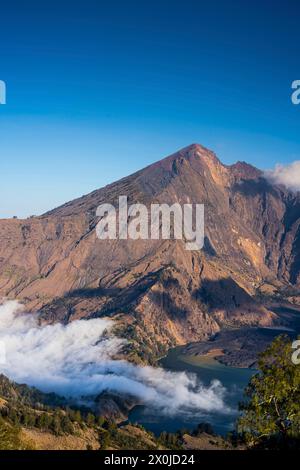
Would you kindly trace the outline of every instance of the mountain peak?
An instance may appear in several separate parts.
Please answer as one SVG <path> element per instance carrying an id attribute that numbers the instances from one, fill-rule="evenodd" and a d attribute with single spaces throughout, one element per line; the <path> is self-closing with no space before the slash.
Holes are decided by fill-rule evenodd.
<path id="1" fill-rule="evenodd" d="M 189 161 L 192 165 L 193 160 L 195 162 L 201 163 L 201 160 L 219 165 L 222 165 L 220 161 L 214 152 L 201 145 L 197 143 L 193 143 L 168 156 L 152 164 L 142 171 L 147 170 L 154 170 L 159 168 L 172 171 L 172 169 L 177 162 Z"/>
<path id="2" fill-rule="evenodd" d="M 261 176 L 262 176 L 262 171 L 244 161 L 239 161 L 234 164 L 230 166 L 231 171 L 237 176 L 242 178 L 251 179 L 255 179 Z"/>
<path id="3" fill-rule="evenodd" d="M 209 152 L 211 151 L 202 145 L 198 143 L 193 143 L 183 148 L 181 151 L 204 151 Z"/>
<path id="4" fill-rule="evenodd" d="M 198 340 L 216 333 L 222 328 L 250 325 L 270 325 L 273 315 L 257 302 L 256 287 L 265 283 L 280 287 L 289 282 L 300 288 L 299 228 L 300 220 L 297 202 L 287 201 L 283 193 L 270 191 L 264 182 L 256 179 L 257 170 L 246 163 L 239 162 L 231 166 L 223 165 L 211 151 L 198 144 L 193 144 L 152 165 L 105 187 L 64 205 L 43 216 L 25 221 L 0 221 L 0 296 L 17 298 L 25 302 L 27 311 L 40 310 L 43 320 L 49 322 L 117 315 L 125 329 L 131 324 L 138 338 L 151 338 L 150 348 L 155 344 L 181 344 Z M 101 204 L 111 203 L 117 210 L 120 195 L 126 195 L 129 205 L 140 203 L 149 208 L 151 204 L 205 204 L 205 243 L 202 251 L 185 251 L 183 239 L 127 239 L 99 240 L 96 235 L 97 207 Z"/>
<path id="5" fill-rule="evenodd" d="M 193 143 L 183 148 L 171 156 L 177 156 L 175 155 L 181 156 L 183 155 L 187 157 L 191 155 L 192 154 L 198 154 L 198 156 L 209 156 L 219 161 L 216 155 L 213 151 L 198 143 Z"/>

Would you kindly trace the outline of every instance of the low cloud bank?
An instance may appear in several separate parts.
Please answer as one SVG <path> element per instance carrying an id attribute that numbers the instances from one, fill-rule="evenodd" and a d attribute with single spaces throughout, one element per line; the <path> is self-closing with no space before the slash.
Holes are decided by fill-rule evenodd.
<path id="1" fill-rule="evenodd" d="M 287 188 L 295 192 L 300 191 L 300 161 L 296 161 L 292 163 L 285 165 L 277 164 L 273 170 L 267 170 L 265 173 L 265 177 L 273 183 L 283 185 Z"/>
<path id="2" fill-rule="evenodd" d="M 224 402 L 225 390 L 220 381 L 213 381 L 209 387 L 202 386 L 196 376 L 181 372 L 169 372 L 159 368 L 137 366 L 122 360 L 114 360 L 113 356 L 118 353 L 126 341 L 115 337 L 110 332 L 113 321 L 106 319 L 77 320 L 67 325 L 58 324 L 39 326 L 36 316 L 22 312 L 21 304 L 15 301 L 6 301 L 0 308 L 0 342 L 6 346 L 6 362 L 0 365 L 0 372 L 16 382 L 35 386 L 45 392 L 55 392 L 62 395 L 74 397 L 97 394 L 105 390 L 134 395 L 146 405 L 155 406 L 167 415 L 190 412 L 229 412 Z"/>

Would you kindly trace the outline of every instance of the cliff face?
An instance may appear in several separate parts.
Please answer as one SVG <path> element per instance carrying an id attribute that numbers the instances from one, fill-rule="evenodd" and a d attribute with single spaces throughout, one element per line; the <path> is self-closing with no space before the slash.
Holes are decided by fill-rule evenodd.
<path id="1" fill-rule="evenodd" d="M 114 315 L 123 332 L 145 342 L 149 348 L 160 343 L 162 347 L 208 337 L 224 326 L 270 324 L 276 316 L 254 301 L 255 288 L 266 281 L 277 285 L 288 283 L 300 287 L 300 197 L 267 182 L 260 171 L 245 163 L 224 166 L 212 152 L 198 145 L 193 145 L 130 176 L 36 218 L 24 220 L 0 220 L 0 296 L 21 299 L 30 311 L 40 310 L 43 321 L 70 321 L 76 318 L 88 318 L 100 315 Z M 127 195 L 129 204 L 136 203 L 201 203 L 205 204 L 205 245 L 202 251 L 186 251 L 183 240 L 98 240 L 95 231 L 97 222 L 96 209 L 99 204 L 107 202 L 117 206 L 119 195 Z"/>

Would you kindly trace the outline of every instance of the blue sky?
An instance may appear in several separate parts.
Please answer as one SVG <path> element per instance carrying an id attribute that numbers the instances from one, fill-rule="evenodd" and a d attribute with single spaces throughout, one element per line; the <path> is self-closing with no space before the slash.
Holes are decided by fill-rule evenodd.
<path id="1" fill-rule="evenodd" d="M 300 45 L 299 36 L 300 4 L 298 0 L 217 0 L 204 1 L 198 0 L 129 0 L 104 2 L 100 0 L 70 1 L 12 1 L 1 4 L 0 53 L 0 79 L 7 83 L 7 105 L 0 105 L 0 217 L 23 216 L 41 213 L 73 198 L 89 192 L 147 165 L 193 142 L 198 142 L 213 149 L 226 164 L 243 159 L 262 168 L 273 167 L 277 162 L 288 163 L 300 159 L 300 107 L 291 104 L 291 82 L 300 78 Z"/>

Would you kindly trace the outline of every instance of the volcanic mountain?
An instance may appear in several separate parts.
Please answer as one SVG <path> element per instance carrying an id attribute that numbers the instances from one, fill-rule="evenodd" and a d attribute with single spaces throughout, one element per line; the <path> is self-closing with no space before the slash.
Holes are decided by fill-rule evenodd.
<path id="1" fill-rule="evenodd" d="M 0 221 L 0 296 L 18 299 L 24 303 L 29 312 L 38 311 L 42 322 L 68 322 L 75 319 L 102 316 L 114 316 L 118 333 L 132 340 L 139 350 L 143 349 L 144 358 L 159 354 L 172 345 L 205 339 L 226 327 L 269 325 L 277 321 L 276 315 L 259 303 L 256 293 L 261 286 L 268 285 L 275 289 L 284 286 L 300 287 L 300 196 L 267 181 L 261 171 L 244 162 L 228 166 L 221 163 L 214 153 L 197 144 L 194 144 L 134 174 L 55 209 L 43 215 L 23 220 L 13 219 Z M 111 203 L 117 207 L 119 195 L 127 195 L 129 204 L 142 203 L 148 206 L 152 203 L 203 203 L 205 207 L 205 243 L 202 251 L 186 251 L 184 240 L 100 240 L 96 237 L 97 211 L 98 204 Z"/>

